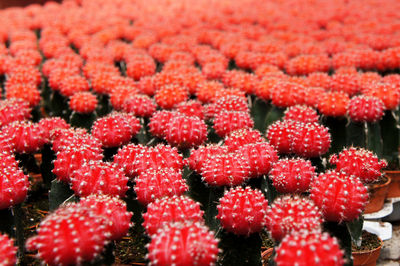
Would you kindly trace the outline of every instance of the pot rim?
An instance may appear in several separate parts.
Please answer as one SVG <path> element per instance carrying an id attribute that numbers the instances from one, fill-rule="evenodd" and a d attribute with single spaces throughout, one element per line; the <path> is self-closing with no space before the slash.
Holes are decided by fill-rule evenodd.
<path id="1" fill-rule="evenodd" d="M 396 174 L 396 173 L 400 174 L 400 169 L 398 170 L 383 170 L 384 173 L 392 174 Z"/>
<path id="2" fill-rule="evenodd" d="M 377 236 L 380 242 L 380 245 L 376 248 L 371 250 L 361 251 L 352 251 L 352 254 L 360 255 L 365 254 L 372 253 L 381 249 L 383 245 L 383 242 L 379 236 Z"/>
<path id="3" fill-rule="evenodd" d="M 381 184 L 368 184 L 369 187 L 374 188 L 379 188 L 384 187 L 389 185 L 391 181 L 391 177 L 390 177 L 386 175 L 384 175 L 387 179 L 387 181 L 385 183 Z"/>

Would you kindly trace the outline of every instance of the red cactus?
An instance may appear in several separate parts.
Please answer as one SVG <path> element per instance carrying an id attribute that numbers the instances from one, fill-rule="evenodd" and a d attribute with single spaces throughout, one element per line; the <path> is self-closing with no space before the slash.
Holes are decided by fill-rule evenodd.
<path id="1" fill-rule="evenodd" d="M 107 148 L 112 147 L 118 147 L 122 145 L 127 144 L 131 139 L 134 136 L 139 132 L 141 125 L 138 119 L 131 115 L 119 113 L 115 112 L 105 117 L 100 118 L 95 121 L 92 127 L 92 135 L 97 138 L 102 142 L 103 146 Z"/>
<path id="2" fill-rule="evenodd" d="M 212 101 L 215 96 L 217 92 L 223 90 L 224 88 L 223 84 L 217 81 L 206 81 L 201 83 L 197 85 L 196 95 L 198 99 L 199 100 L 204 103 L 208 103 Z"/>
<path id="3" fill-rule="evenodd" d="M 21 121 L 29 119 L 31 116 L 31 108 L 29 107 L 29 103 L 21 99 L 13 98 L 14 99 L 9 99 L 1 101 L 0 102 L 0 127 L 2 127 L 13 122 L 17 121 Z"/>
<path id="4" fill-rule="evenodd" d="M 7 87 L 6 88 L 6 98 L 9 99 L 16 98 L 21 99 L 25 101 L 30 104 L 29 105 L 30 107 L 34 107 L 38 105 L 40 101 L 40 92 L 36 84 L 30 83 L 25 84 L 23 83 L 16 83 Z"/>
<path id="5" fill-rule="evenodd" d="M 342 116 L 346 115 L 348 106 L 350 99 L 348 95 L 344 92 L 339 91 L 337 92 L 328 92 L 322 95 L 322 96 L 319 100 L 318 105 L 318 109 L 323 115 L 335 117 Z"/>
<path id="6" fill-rule="evenodd" d="M 330 58 L 325 55 L 299 55 L 287 61 L 286 67 L 286 71 L 291 75 L 305 75 L 311 73 L 320 71 L 321 72 L 327 72 L 330 67 Z"/>
<path id="7" fill-rule="evenodd" d="M 153 236 L 157 233 L 158 229 L 163 227 L 165 224 L 169 224 L 175 222 L 183 222 L 187 221 L 200 222 L 200 224 L 203 220 L 203 212 L 200 208 L 200 204 L 194 201 L 186 196 L 177 196 L 175 195 L 171 197 L 165 197 L 161 199 L 157 199 L 151 203 L 147 207 L 147 212 L 143 214 L 143 220 L 144 218 L 143 227 L 145 228 L 148 235 Z"/>
<path id="8" fill-rule="evenodd" d="M 255 94 L 260 98 L 266 101 L 271 99 L 272 91 L 275 85 L 281 82 L 282 82 L 282 78 L 273 76 L 269 76 L 265 77 L 256 84 L 255 89 Z"/>
<path id="9" fill-rule="evenodd" d="M 214 145 L 209 145 L 205 146 L 201 146 L 197 149 L 196 150 L 192 150 L 190 155 L 188 159 L 188 164 L 190 168 L 198 173 L 200 173 L 204 163 L 212 156 L 227 153 L 228 151 L 227 147 L 226 146 Z"/>
<path id="10" fill-rule="evenodd" d="M 73 172 L 70 177 L 71 187 L 75 194 L 81 197 L 88 196 L 92 194 L 103 194 L 112 196 L 123 197 L 128 189 L 127 185 L 128 179 L 121 168 L 118 168 L 116 164 L 107 162 L 93 160 L 84 163 L 84 164 Z"/>
<path id="11" fill-rule="evenodd" d="M 126 75 L 136 80 L 140 80 L 141 78 L 145 76 L 149 76 L 154 74 L 156 70 L 156 65 L 153 58 L 149 56 L 136 56 L 132 59 L 134 60 L 130 59 L 127 63 L 126 68 Z"/>
<path id="12" fill-rule="evenodd" d="M 232 87 L 237 88 L 249 94 L 253 93 L 254 91 L 255 84 L 257 83 L 257 79 L 255 75 L 239 70 L 231 70 L 226 72 L 225 72 L 222 78 L 223 83 L 228 87 Z"/>
<path id="13" fill-rule="evenodd" d="M 203 105 L 200 102 L 196 100 L 188 100 L 190 101 L 183 102 L 178 105 L 176 109 L 178 112 L 184 114 L 188 116 L 196 116 L 203 120 L 205 116 L 204 109 Z"/>
<path id="14" fill-rule="evenodd" d="M 21 203 L 25 200 L 29 186 L 28 176 L 27 176 L 19 169 L 15 160 L 8 153 L 3 153 L 0 157 L 1 162 L 2 166 L 0 169 L 0 173 L 2 177 L 0 180 L 0 210 L 8 208 L 17 204 Z"/>
<path id="15" fill-rule="evenodd" d="M 134 163 L 136 159 L 137 155 L 141 153 L 141 151 L 145 149 L 142 145 L 128 144 L 127 145 L 118 150 L 117 154 L 115 155 L 113 159 L 114 163 L 115 163 L 124 170 L 125 175 L 126 175 L 131 178 L 135 177 L 136 170 L 134 166 Z"/>
<path id="16" fill-rule="evenodd" d="M 311 183 L 316 174 L 315 171 L 315 167 L 312 166 L 311 162 L 300 158 L 294 159 L 289 159 L 285 158 L 287 159 L 282 159 L 275 163 L 270 171 L 269 176 L 272 180 L 274 186 L 278 192 L 283 193 L 300 193 L 308 191 Z"/>
<path id="17" fill-rule="evenodd" d="M 61 208 L 52 213 L 42 221 L 38 229 L 38 235 L 28 239 L 26 245 L 27 249 L 31 251 L 38 250 L 38 256 L 46 263 L 50 265 L 69 265 L 80 264 L 86 261 L 91 261 L 101 254 L 110 234 L 107 229 L 104 218 L 97 215 L 87 208 L 81 207 L 75 203 Z"/>
<path id="18" fill-rule="evenodd" d="M 66 129 L 70 128 L 70 125 L 63 119 L 59 117 L 51 117 L 47 118 L 42 118 L 39 122 L 39 127 L 43 129 L 43 136 L 46 140 L 47 142 L 50 141 L 51 132 L 56 129 Z"/>
<path id="19" fill-rule="evenodd" d="M 99 140 L 88 133 L 82 129 L 75 129 L 69 128 L 71 129 L 55 129 L 51 131 L 51 137 L 53 144 L 52 149 L 56 152 L 63 151 L 61 150 L 72 148 L 80 148 L 81 146 L 85 146 L 85 148 L 91 151 L 98 153 L 102 153 L 102 144 Z"/>
<path id="20" fill-rule="evenodd" d="M 329 89 L 331 84 L 331 76 L 328 75 L 330 74 L 323 72 L 314 72 L 307 76 L 307 80 L 308 84 L 312 87 L 320 87 L 325 89 Z"/>
<path id="21" fill-rule="evenodd" d="M 367 189 L 361 182 L 359 178 L 349 175 L 344 172 L 330 171 L 316 176 L 311 186 L 310 197 L 321 210 L 325 220 L 338 222 L 355 220 L 363 210 L 368 200 L 368 194 Z"/>
<path id="22" fill-rule="evenodd" d="M 156 105 L 152 99 L 146 95 L 142 95 L 138 94 L 133 96 L 132 96 L 125 100 L 124 104 L 122 106 L 122 110 L 126 112 L 130 113 L 136 116 L 145 117 L 151 117 L 152 115 L 156 110 Z"/>
<path id="23" fill-rule="evenodd" d="M 268 209 L 266 215 L 266 225 L 271 234 L 272 238 L 278 241 L 282 241 L 282 238 L 294 231 L 320 229 L 321 225 L 323 221 L 321 212 L 313 201 L 304 197 L 287 195 L 276 199 Z"/>
<path id="24" fill-rule="evenodd" d="M 140 151 L 137 155 L 135 160 L 133 163 L 134 174 L 138 175 L 145 172 L 149 169 L 168 168 L 173 168 L 176 170 L 181 170 L 183 166 L 183 162 L 182 155 L 178 153 L 177 148 L 173 148 L 167 145 L 160 144 L 154 147 L 146 147 Z"/>
<path id="25" fill-rule="evenodd" d="M 280 154 L 288 154 L 292 153 L 293 149 L 292 147 L 293 143 L 294 131 L 296 130 L 298 122 L 291 120 L 287 120 L 285 121 L 277 121 L 272 124 L 268 127 L 267 133 L 267 137 L 271 145 L 276 149 L 277 149 Z"/>
<path id="26" fill-rule="evenodd" d="M 380 120 L 384 114 L 383 110 L 385 109 L 384 103 L 379 98 L 371 96 L 355 96 L 350 100 L 349 104 L 348 113 L 350 117 L 353 121 L 360 122 L 376 122 Z"/>
<path id="27" fill-rule="evenodd" d="M 219 219 L 223 228 L 238 235 L 249 235 L 261 231 L 265 225 L 266 214 L 266 210 L 268 206 L 268 202 L 260 190 L 254 190 L 249 187 L 244 188 L 240 187 L 233 188 L 226 192 L 220 200 L 220 204 L 217 206 L 218 212 L 217 218 Z"/>
<path id="28" fill-rule="evenodd" d="M 71 110 L 82 114 L 87 114 L 91 113 L 96 109 L 98 102 L 96 95 L 93 94 L 89 92 L 76 92 L 70 97 L 69 101 L 69 105 Z"/>
<path id="29" fill-rule="evenodd" d="M 2 266 L 12 266 L 16 264 L 17 260 L 16 256 L 17 252 L 17 247 L 14 246 L 14 241 L 11 239 L 5 234 L 0 234 L 0 249 L 2 252 Z"/>
<path id="30" fill-rule="evenodd" d="M 0 153 L 3 152 L 9 154 L 11 154 L 15 152 L 15 148 L 13 143 L 11 141 L 11 137 L 2 133 L 0 133 Z"/>
<path id="31" fill-rule="evenodd" d="M 300 156 L 307 157 L 317 157 L 324 154 L 329 150 L 331 142 L 331 137 L 328 131 L 328 128 L 323 126 L 316 123 L 298 123 L 296 130 L 293 135 L 293 142 L 292 144 L 293 152 Z"/>
<path id="32" fill-rule="evenodd" d="M 84 145 L 80 145 L 79 147 L 75 146 L 71 146 L 60 151 L 56 153 L 57 157 L 54 163 L 54 168 L 52 171 L 56 176 L 58 180 L 66 182 L 70 182 L 70 177 L 73 172 L 78 169 L 86 162 L 92 160 L 101 160 L 103 156 L 99 151 L 92 150 L 90 146 Z"/>
<path id="33" fill-rule="evenodd" d="M 267 142 L 261 142 L 257 143 L 253 143 L 244 145 L 238 149 L 237 153 L 238 153 L 245 159 L 249 162 L 250 170 L 250 177 L 256 177 L 268 174 L 272 166 L 278 159 L 277 151 Z"/>
<path id="34" fill-rule="evenodd" d="M 315 108 L 317 108 L 319 103 L 320 99 L 321 98 L 326 94 L 326 90 L 324 88 L 320 87 L 305 87 L 304 93 L 308 96 L 306 97 L 304 97 L 303 100 L 305 105 Z"/>
<path id="35" fill-rule="evenodd" d="M 224 137 L 236 130 L 244 128 L 253 128 L 254 123 L 249 113 L 245 112 L 231 111 L 221 111 L 215 116 L 213 129 L 214 127 L 215 131 L 219 136 Z"/>
<path id="36" fill-rule="evenodd" d="M 204 121 L 197 117 L 191 116 L 182 115 L 178 115 L 171 118 L 169 122 L 166 125 L 164 132 L 165 138 L 170 145 L 175 146 L 182 148 L 187 148 L 196 147 L 202 144 L 207 138 L 207 126 Z"/>
<path id="37" fill-rule="evenodd" d="M 150 169 L 142 173 L 135 179 L 136 183 L 134 189 L 136 193 L 138 201 L 143 205 L 147 205 L 157 199 L 165 197 L 170 197 L 175 195 L 179 196 L 188 190 L 188 186 L 187 186 L 185 181 L 182 177 L 181 171 L 173 168 L 150 168 Z"/>
<path id="38" fill-rule="evenodd" d="M 336 238 L 332 237 L 327 232 L 321 233 L 320 231 L 316 230 L 310 232 L 305 230 L 300 232 L 294 232 L 291 234 L 286 236 L 276 250 L 277 254 L 275 260 L 278 266 L 295 265 L 293 264 L 316 266 L 321 265 L 338 266 L 342 266 L 345 262 L 343 257 L 344 253 L 340 248 L 340 246 Z"/>
<path id="39" fill-rule="evenodd" d="M 176 223 L 167 224 L 154 235 L 148 247 L 149 252 L 148 257 L 151 263 L 158 266 L 177 265 L 181 266 L 186 265 L 213 265 L 217 259 L 219 250 L 218 247 L 218 241 L 214 238 L 214 234 L 209 231 L 207 227 L 198 223 L 188 222 Z"/>
<path id="40" fill-rule="evenodd" d="M 162 110 L 164 111 L 158 111 L 154 113 L 150 120 L 149 125 L 148 123 L 150 133 L 155 136 L 159 138 L 164 138 L 165 134 L 165 130 L 166 126 L 172 118 L 180 114 L 179 113 L 171 111 L 166 111 Z"/>
<path id="41" fill-rule="evenodd" d="M 291 107 L 290 107 L 285 111 L 285 115 L 283 119 L 284 120 L 293 120 L 305 123 L 311 123 L 318 122 L 319 117 L 315 109 L 302 105 L 296 105 Z"/>
<path id="42" fill-rule="evenodd" d="M 249 112 L 249 110 L 247 100 L 245 97 L 233 96 L 225 96 L 221 98 L 220 98 L 214 102 L 214 113 L 216 116 L 219 112 L 224 111 L 232 111 L 245 112 Z"/>
<path id="43" fill-rule="evenodd" d="M 114 109 L 118 110 L 122 110 L 124 102 L 131 97 L 137 95 L 138 93 L 138 89 L 135 85 L 131 85 L 129 86 L 117 86 L 112 89 L 109 93 L 110 97 L 110 102 Z"/>
<path id="44" fill-rule="evenodd" d="M 331 78 L 331 85 L 330 87 L 332 91 L 342 91 L 346 93 L 351 96 L 357 94 L 360 90 L 360 83 L 359 81 L 360 79 L 358 74 L 341 74 L 335 73 Z"/>
<path id="45" fill-rule="evenodd" d="M 79 205 L 89 209 L 95 214 L 102 217 L 107 221 L 108 225 L 108 230 L 112 235 L 108 238 L 111 240 L 116 240 L 120 239 L 126 235 L 128 231 L 132 224 L 131 220 L 133 213 L 127 211 L 127 206 L 125 202 L 117 198 L 104 195 L 92 195 L 80 199 Z"/>
<path id="46" fill-rule="evenodd" d="M 159 89 L 156 91 L 155 98 L 156 103 L 161 107 L 165 109 L 171 109 L 180 103 L 185 101 L 189 98 L 188 90 L 187 88 L 179 85 L 171 84 L 172 85 L 167 85 L 163 86 Z"/>
<path id="47" fill-rule="evenodd" d="M 389 110 L 393 110 L 397 108 L 400 102 L 400 92 L 398 88 L 394 84 L 386 83 L 373 83 L 365 89 L 364 94 L 367 96 L 373 96 L 378 98 L 382 100 L 385 106 L 385 109 Z"/>
<path id="48" fill-rule="evenodd" d="M 217 154 L 213 156 L 208 157 L 204 162 L 201 168 L 200 172 L 202 176 L 204 181 L 213 186 L 232 186 L 239 185 L 245 181 L 250 178 L 250 166 L 248 160 L 244 158 L 240 155 L 235 153 L 227 153 L 225 154 Z"/>
<path id="49" fill-rule="evenodd" d="M 152 96 L 155 94 L 156 88 L 154 82 L 153 76 L 145 76 L 140 79 L 138 83 L 138 87 L 140 92 L 147 95 L 151 97 Z"/>
<path id="50" fill-rule="evenodd" d="M 265 141 L 262 137 L 260 132 L 258 130 L 243 128 L 245 129 L 240 129 L 232 132 L 227 136 L 225 138 L 224 142 L 227 147 L 229 152 L 233 152 L 237 150 L 242 146 L 246 144 L 265 142 Z"/>
<path id="51" fill-rule="evenodd" d="M 272 103 L 276 106 L 282 108 L 292 106 L 298 104 L 302 104 L 303 100 L 304 91 L 304 87 L 298 84 L 291 82 L 284 81 L 277 83 L 271 90 L 271 95 Z"/>
<path id="52" fill-rule="evenodd" d="M 32 153 L 40 149 L 44 145 L 46 141 L 44 132 L 40 126 L 31 122 L 27 121 L 16 121 L 2 128 L 2 133 L 6 135 L 11 137 L 10 140 L 15 148 L 16 153 Z"/>
<path id="53" fill-rule="evenodd" d="M 63 79 L 59 86 L 60 93 L 65 97 L 69 97 L 73 95 L 78 92 L 90 91 L 90 87 L 88 81 L 83 77 L 79 75 L 73 75 Z"/>
<path id="54" fill-rule="evenodd" d="M 379 160 L 377 156 L 370 151 L 362 148 L 358 148 L 350 147 L 340 152 L 338 156 L 334 155 L 331 156 L 329 162 L 334 165 L 336 165 L 336 169 L 339 171 L 343 171 L 350 175 L 354 175 L 360 178 L 363 183 L 371 183 L 378 180 L 382 175 L 381 169 L 387 167 L 387 162 L 384 160 Z"/>

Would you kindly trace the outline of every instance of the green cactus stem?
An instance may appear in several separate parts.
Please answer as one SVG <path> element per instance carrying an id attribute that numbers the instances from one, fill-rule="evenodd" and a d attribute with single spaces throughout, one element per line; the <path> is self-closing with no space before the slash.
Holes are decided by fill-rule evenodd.
<path id="1" fill-rule="evenodd" d="M 24 245 L 24 229 L 23 225 L 24 213 L 21 207 L 21 204 L 19 204 L 7 209 L 0 210 L 0 232 L 7 234 L 12 237 L 16 239 L 16 244 L 18 248 L 18 257 L 20 261 L 22 261 L 25 253 Z"/>
<path id="2" fill-rule="evenodd" d="M 14 234 L 18 248 L 18 257 L 20 261 L 22 261 L 24 257 L 25 251 L 24 230 L 23 224 L 23 220 L 25 215 L 24 212 L 21 207 L 21 204 L 17 204 L 19 205 L 14 205 L 12 208 L 12 212 L 14 220 L 14 224 L 15 228 Z"/>
<path id="3" fill-rule="evenodd" d="M 90 131 L 91 128 L 94 122 L 97 118 L 97 116 L 96 112 L 94 112 L 87 114 L 83 114 L 76 112 L 72 112 L 69 120 L 71 125 L 75 127 L 85 128 L 86 129 Z"/>
<path id="4" fill-rule="evenodd" d="M 53 90 L 50 97 L 50 111 L 51 109 L 50 115 L 53 116 L 58 116 L 63 118 L 68 122 L 70 116 L 70 112 L 68 103 L 68 99 L 60 94 L 58 91 Z"/>
<path id="5" fill-rule="evenodd" d="M 323 225 L 324 232 L 325 231 L 329 232 L 331 236 L 333 236 L 337 238 L 341 248 L 344 252 L 345 254 L 346 264 L 344 265 L 351 266 L 353 265 L 352 256 L 352 247 L 351 249 L 352 238 L 347 227 L 346 223 L 326 222 Z"/>
<path id="6" fill-rule="evenodd" d="M 349 233 L 351 237 L 352 241 L 357 247 L 361 247 L 362 241 L 362 230 L 364 221 L 364 217 L 361 215 L 356 219 L 355 220 L 350 222 L 346 222 L 346 225 Z"/>
<path id="7" fill-rule="evenodd" d="M 368 123 L 366 122 L 362 123 L 350 122 L 346 128 L 347 145 L 351 146 L 364 148 L 373 152 L 379 157 L 382 157 L 383 153 L 383 145 L 382 134 L 384 134 L 385 129 L 381 128 L 381 123 Z"/>
<path id="8" fill-rule="evenodd" d="M 41 97 L 43 101 L 43 107 L 46 112 L 49 113 L 51 112 L 51 99 L 52 91 L 50 87 L 49 86 L 47 78 L 46 79 L 43 75 L 42 77 L 43 81 L 41 84 L 40 90 L 41 92 Z"/>
<path id="9" fill-rule="evenodd" d="M 53 162 L 56 158 L 55 152 L 52 149 L 52 148 L 51 144 L 45 144 L 41 151 L 42 155 L 42 162 L 40 166 L 40 171 L 42 175 L 43 182 L 46 188 L 50 190 L 51 184 L 51 182 L 55 179 L 55 175 L 52 172 L 54 166 Z"/>
<path id="10" fill-rule="evenodd" d="M 146 145 L 151 139 L 151 134 L 149 133 L 148 122 L 149 124 L 149 119 L 147 118 L 140 118 L 141 128 L 139 132 L 136 136 L 136 138 L 139 144 Z"/>
<path id="11" fill-rule="evenodd" d="M 240 266 L 251 265 L 253 266 L 262 265 L 261 258 L 261 248 L 262 242 L 261 237 L 259 233 L 255 233 L 248 236 L 240 236 L 224 231 L 222 231 L 216 235 L 220 238 L 219 248 L 222 249 L 222 254 L 220 254 L 218 263 L 221 265 L 235 265 Z"/>
<path id="12" fill-rule="evenodd" d="M 126 76 L 126 72 L 127 68 L 126 63 L 125 61 L 118 61 L 120 62 L 116 62 L 116 66 L 118 67 L 120 72 L 122 76 Z"/>
<path id="13" fill-rule="evenodd" d="M 330 129 L 329 130 L 329 131 L 331 135 L 331 141 L 332 139 L 330 151 L 329 149 L 328 154 L 332 154 L 340 152 L 346 145 L 346 125 L 348 124 L 348 120 L 344 117 L 338 117 L 340 118 L 326 116 L 322 116 L 322 124 Z"/>
<path id="14" fill-rule="evenodd" d="M 109 100 L 109 96 L 105 94 L 99 94 L 97 95 L 98 101 L 98 105 L 96 111 L 98 117 L 102 117 L 108 114 L 112 111 L 112 107 Z"/>
<path id="15" fill-rule="evenodd" d="M 260 188 L 263 193 L 265 197 L 268 201 L 268 204 L 271 205 L 277 197 L 279 194 L 273 185 L 272 180 L 267 176 L 265 175 L 261 177 L 261 186 Z"/>
<path id="16" fill-rule="evenodd" d="M 212 143 L 218 143 L 222 141 L 224 139 L 217 134 L 216 133 L 213 127 L 213 125 L 210 121 L 206 121 L 207 126 L 208 130 L 207 128 L 208 135 L 207 133 L 207 139 Z"/>
<path id="17" fill-rule="evenodd" d="M 265 131 L 267 127 L 266 122 L 266 118 L 268 114 L 268 112 L 271 108 L 271 104 L 259 98 L 253 97 L 252 96 L 251 116 L 253 117 L 254 123 L 254 128 L 260 131 L 260 132 L 264 132 Z"/>
<path id="18" fill-rule="evenodd" d="M 268 126 L 281 119 L 284 117 L 284 109 L 280 108 L 277 107 L 271 104 L 271 108 L 268 109 L 267 114 L 264 121 L 263 125 L 266 130 L 268 127 Z"/>
<path id="19" fill-rule="evenodd" d="M 49 192 L 49 210 L 52 211 L 56 209 L 62 204 L 67 201 L 74 201 L 74 194 L 72 190 L 70 189 L 69 185 L 63 182 L 62 182 L 55 179 L 51 182 L 51 188 Z"/>
<path id="20" fill-rule="evenodd" d="M 224 187 L 212 187 L 205 184 L 201 179 L 201 175 L 198 174 L 186 168 L 183 175 L 189 187 L 188 195 L 194 200 L 200 203 L 201 207 L 204 212 L 204 216 L 206 224 L 211 230 L 216 231 L 219 229 L 219 222 L 216 218 L 217 214 L 217 207 L 219 200 L 223 195 L 224 191 Z"/>
<path id="21" fill-rule="evenodd" d="M 394 165 L 399 166 L 399 158 L 398 160 L 399 152 L 398 150 L 399 146 L 399 139 L 400 135 L 399 128 L 399 119 L 395 112 L 389 110 L 385 112 L 385 113 L 380 123 L 382 139 L 383 143 L 383 150 L 382 148 L 383 157 L 388 161 L 389 165 Z"/>

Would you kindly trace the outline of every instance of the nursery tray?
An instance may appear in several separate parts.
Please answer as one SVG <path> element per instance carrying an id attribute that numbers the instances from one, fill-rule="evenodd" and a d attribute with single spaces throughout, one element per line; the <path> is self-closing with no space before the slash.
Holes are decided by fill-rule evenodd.
<path id="1" fill-rule="evenodd" d="M 379 219 L 385 217 L 389 215 L 393 212 L 393 201 L 388 201 L 390 202 L 386 202 L 381 210 L 377 212 L 366 214 L 364 214 L 364 218 L 368 220 L 372 220 Z"/>
<path id="2" fill-rule="evenodd" d="M 400 202 L 400 197 L 395 197 L 397 198 L 389 198 L 389 201 L 390 199 L 393 204 L 399 202 Z"/>
<path id="3" fill-rule="evenodd" d="M 384 241 L 388 240 L 392 238 L 392 224 L 387 222 L 386 222 L 365 221 L 364 220 L 363 230 L 365 230 L 371 233 L 378 235 L 380 239 Z"/>
<path id="4" fill-rule="evenodd" d="M 392 203 L 393 208 L 393 212 L 388 216 L 383 219 L 386 221 L 390 221 L 388 222 L 396 221 L 400 221 L 400 197 L 396 197 L 398 198 L 392 198 L 390 199 Z"/>

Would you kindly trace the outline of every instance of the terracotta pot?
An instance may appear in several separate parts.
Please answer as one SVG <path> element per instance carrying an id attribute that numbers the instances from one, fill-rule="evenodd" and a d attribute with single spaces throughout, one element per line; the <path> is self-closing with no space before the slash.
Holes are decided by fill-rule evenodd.
<path id="1" fill-rule="evenodd" d="M 387 198 L 395 198 L 400 197 L 400 170 L 395 170 L 397 171 L 385 171 L 385 175 L 391 178 L 391 182 L 389 185 L 388 191 Z"/>
<path id="2" fill-rule="evenodd" d="M 262 256 L 263 265 L 268 265 L 268 261 L 272 254 L 273 254 L 273 250 L 274 250 L 273 248 L 269 248 L 263 251 L 262 252 L 261 256 Z"/>
<path id="3" fill-rule="evenodd" d="M 375 266 L 378 259 L 380 255 L 381 247 L 382 249 L 383 243 L 381 239 L 380 242 L 381 243 L 379 247 L 375 249 L 367 251 L 362 251 L 352 252 L 353 260 L 353 264 L 354 266 L 358 265 L 367 266 Z"/>
<path id="4" fill-rule="evenodd" d="M 390 177 L 386 176 L 387 180 L 384 184 L 374 184 L 368 185 L 369 197 L 369 202 L 366 206 L 364 213 L 366 214 L 376 212 L 382 209 L 385 201 L 388 190 L 389 184 L 391 180 Z"/>

